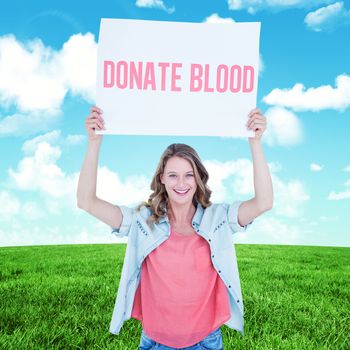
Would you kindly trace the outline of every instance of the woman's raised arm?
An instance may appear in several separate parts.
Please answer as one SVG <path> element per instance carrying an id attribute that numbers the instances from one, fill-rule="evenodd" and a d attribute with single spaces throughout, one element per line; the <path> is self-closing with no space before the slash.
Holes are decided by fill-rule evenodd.
<path id="1" fill-rule="evenodd" d="M 248 138 L 252 154 L 253 164 L 253 171 L 255 196 L 247 201 L 243 201 L 240 206 L 238 212 L 238 221 L 241 226 L 247 225 L 249 223 L 254 219 L 266 211 L 272 209 L 273 205 L 273 189 L 271 176 L 263 150 L 261 139 L 262 135 L 266 129 L 266 118 L 264 117 L 259 109 L 253 109 L 249 114 L 249 119 L 246 124 L 248 129 L 255 131 L 255 136 Z"/>
<path id="2" fill-rule="evenodd" d="M 86 211 L 108 225 L 115 228 L 119 228 L 122 220 L 122 214 L 120 208 L 113 204 L 99 198 L 96 195 L 97 174 L 99 153 L 103 135 L 97 135 L 95 132 L 96 129 L 101 130 L 104 128 L 104 121 L 101 115 L 102 111 L 97 107 L 93 106 L 91 109 L 91 113 L 86 119 L 85 125 L 88 135 L 88 146 L 84 161 L 80 172 L 77 189 L 77 207 Z"/>

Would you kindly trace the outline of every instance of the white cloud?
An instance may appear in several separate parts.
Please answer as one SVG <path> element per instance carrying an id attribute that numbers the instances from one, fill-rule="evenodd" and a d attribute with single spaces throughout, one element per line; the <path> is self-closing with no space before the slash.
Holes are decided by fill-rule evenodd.
<path id="1" fill-rule="evenodd" d="M 71 146 L 76 145 L 82 142 L 87 136 L 78 134 L 76 135 L 70 134 L 65 137 L 61 135 L 61 130 L 56 129 L 28 140 L 23 143 L 22 147 L 22 151 L 26 154 L 30 154 L 34 153 L 37 148 L 38 144 L 44 141 L 48 142 L 51 145 L 57 145 L 61 147 L 66 146 Z"/>
<path id="2" fill-rule="evenodd" d="M 79 172 L 65 173 L 58 164 L 62 151 L 58 145 L 65 139 L 59 130 L 39 136 L 25 142 L 22 148 L 25 154 L 24 158 L 19 162 L 16 170 L 9 169 L 9 174 L 12 186 L 15 190 L 32 191 L 41 197 L 45 212 L 40 208 L 36 202 L 31 201 L 21 204 L 19 200 L 9 192 L 0 194 L 0 203 L 13 203 L 6 207 L 13 217 L 23 211 L 25 220 L 16 221 L 12 220 L 6 230 L 0 231 L 0 245 L 53 244 L 90 243 L 105 242 L 116 238 L 111 238 L 109 227 L 76 207 L 76 192 Z M 274 206 L 271 212 L 276 217 L 269 219 L 265 216 L 258 218 L 260 236 L 255 237 L 270 243 L 293 243 L 299 236 L 299 228 L 295 225 L 288 225 L 283 222 L 284 218 L 293 218 L 304 215 L 303 205 L 309 198 L 304 184 L 298 180 L 283 181 L 276 173 L 281 171 L 282 167 L 280 163 L 269 163 L 272 178 L 274 191 Z M 210 175 L 209 186 L 213 193 L 212 202 L 230 202 L 246 196 L 254 195 L 253 170 L 252 160 L 248 159 L 238 159 L 234 161 L 222 162 L 207 159 L 204 163 Z M 150 179 L 142 175 L 135 175 L 127 177 L 123 180 L 115 172 L 102 165 L 98 168 L 97 187 L 97 196 L 114 204 L 133 206 L 148 198 L 150 191 L 149 187 Z M 253 236 L 247 238 L 248 243 L 257 233 L 253 232 Z M 126 241 L 117 239 L 118 243 Z"/>
<path id="3" fill-rule="evenodd" d="M 336 86 L 334 89 L 332 86 L 328 85 L 321 86 L 314 88 L 313 87 L 306 89 L 304 85 L 300 83 L 295 84 L 293 88 L 289 89 L 280 89 L 278 88 L 274 89 L 262 99 L 266 104 L 290 108 L 296 111 L 320 111 L 326 109 L 332 109 L 340 111 L 343 111 L 350 106 L 350 75 L 342 74 L 336 77 Z"/>
<path id="4" fill-rule="evenodd" d="M 66 140 L 67 144 L 70 145 L 75 145 L 79 144 L 84 140 L 86 139 L 86 136 L 81 134 L 69 134 L 71 135 L 67 135 Z"/>
<path id="5" fill-rule="evenodd" d="M 302 124 L 297 116 L 292 112 L 283 108 L 279 107 L 271 107 L 265 112 L 265 116 L 267 120 L 267 128 L 263 137 L 262 136 L 262 140 L 271 146 L 279 145 L 282 146 L 290 146 L 298 144 L 303 141 L 303 128 Z"/>
<path id="6" fill-rule="evenodd" d="M 0 205 L 1 209 L 0 214 L 0 221 L 4 222 L 18 221 L 21 219 L 30 220 L 37 220 L 43 217 L 44 215 L 43 211 L 39 207 L 37 203 L 33 201 L 26 201 L 22 204 L 20 200 L 12 192 L 5 190 L 0 191 Z"/>
<path id="7" fill-rule="evenodd" d="M 48 244 L 96 243 L 110 241 L 125 242 L 125 239 L 119 239 L 111 235 L 108 226 L 92 217 L 77 207 L 76 196 L 79 172 L 67 173 L 57 164 L 63 152 L 59 145 L 64 143 L 65 137 L 61 135 L 61 130 L 55 130 L 49 133 L 38 136 L 25 142 L 22 147 L 25 156 L 19 162 L 15 170 L 11 168 L 8 170 L 9 178 L 7 185 L 14 190 L 32 192 L 35 197 L 40 199 L 40 203 L 45 207 L 45 211 L 41 209 L 37 203 L 30 200 L 23 203 L 9 191 L 0 191 L 0 205 L 4 208 L 0 214 L 0 219 L 9 223 L 6 230 L 0 230 L 0 246 L 13 245 Z M 150 180 L 142 175 L 132 175 L 122 181 L 117 174 L 104 166 L 98 168 L 97 183 L 97 196 L 115 204 L 135 206 L 147 198 L 150 193 L 149 186 Z M 84 219 L 74 230 L 69 225 L 70 221 L 78 222 L 79 217 Z M 42 226 L 29 227 L 29 223 L 39 219 Z M 54 228 L 51 222 L 56 216 L 59 220 L 58 227 Z M 98 234 L 96 227 L 102 232 L 107 231 L 107 235 Z M 21 217 L 21 220 L 12 220 L 16 217 Z"/>
<path id="8" fill-rule="evenodd" d="M 54 130 L 52 131 L 38 136 L 28 140 L 24 142 L 23 146 L 22 144 L 22 149 L 25 154 L 31 154 L 35 152 L 37 148 L 38 144 L 45 141 L 50 144 L 57 144 L 59 141 L 61 137 L 61 131 L 59 130 Z"/>
<path id="9" fill-rule="evenodd" d="M 209 180 L 208 185 L 213 192 L 211 199 L 214 202 L 230 201 L 235 199 L 230 195 L 234 193 L 239 196 L 254 195 L 253 178 L 253 169 L 251 160 L 240 158 L 234 161 L 221 162 L 216 160 L 207 160 L 203 162 L 209 174 Z M 270 171 L 277 172 L 281 170 L 281 164 L 276 163 L 269 164 Z M 233 191 L 229 191 L 231 187 Z"/>
<path id="10" fill-rule="evenodd" d="M 203 162 L 209 173 L 209 180 L 208 185 L 213 192 L 212 199 L 213 202 L 228 202 L 238 199 L 231 196 L 235 193 L 238 197 L 249 196 L 254 196 L 253 166 L 251 160 L 245 159 L 238 159 L 235 161 L 221 162 L 214 160 L 208 160 Z M 273 211 L 275 215 L 285 217 L 290 217 L 294 218 L 303 213 L 303 203 L 310 199 L 305 186 L 300 180 L 292 180 L 288 182 L 284 182 L 274 173 L 281 170 L 281 165 L 273 163 L 269 165 L 274 191 L 274 198 Z"/>
<path id="11" fill-rule="evenodd" d="M 19 213 L 20 211 L 20 206 L 21 208 L 20 202 L 13 194 L 8 191 L 0 191 L 0 208 L 1 206 L 0 215 L 0 221 L 9 220 L 15 215 Z"/>
<path id="12" fill-rule="evenodd" d="M 339 216 L 327 216 L 323 215 L 319 217 L 320 221 L 325 222 L 335 221 L 339 221 L 340 217 L 339 219 Z"/>
<path id="13" fill-rule="evenodd" d="M 20 246 L 43 245 L 78 244 L 105 244 L 119 242 L 124 243 L 128 240 L 117 238 L 108 231 L 106 235 L 106 225 L 87 215 L 82 220 L 78 221 L 76 220 L 74 224 L 66 224 L 62 223 L 49 225 L 41 226 L 39 222 L 13 222 L 8 225 L 6 229 L 0 228 L 0 246 Z"/>
<path id="14" fill-rule="evenodd" d="M 104 166 L 98 168 L 97 189 L 97 196 L 106 200 L 112 203 L 123 205 L 135 206 L 147 198 L 151 192 L 149 189 L 150 180 L 143 175 L 135 175 L 127 177 L 123 182 L 117 174 Z"/>
<path id="15" fill-rule="evenodd" d="M 313 171 L 318 172 L 322 170 L 323 168 L 323 166 L 316 163 L 311 163 L 310 166 L 310 170 Z"/>
<path id="16" fill-rule="evenodd" d="M 22 214 L 25 220 L 37 220 L 45 216 L 47 214 L 42 210 L 41 210 L 36 202 L 32 201 L 27 201 L 22 205 L 22 209 L 20 209 L 24 212 Z"/>
<path id="17" fill-rule="evenodd" d="M 41 40 L 36 39 L 25 44 L 19 43 L 13 35 L 0 36 L 0 101 L 6 105 L 13 103 L 17 104 L 19 110 L 25 112 L 43 110 L 53 113 L 57 112 L 60 102 L 64 97 L 66 91 L 60 78 L 56 76 L 58 72 L 51 72 L 51 62 L 54 62 L 55 52 L 50 48 L 44 46 Z"/>
<path id="18" fill-rule="evenodd" d="M 269 211 L 262 216 L 257 218 L 246 232 L 238 232 L 233 235 L 235 242 L 239 243 L 270 244 L 283 244 L 294 245 L 299 243 L 301 239 L 304 232 L 298 225 L 293 225 L 285 223 L 281 220 L 271 216 Z"/>
<path id="19" fill-rule="evenodd" d="M 327 199 L 332 200 L 341 200 L 350 198 L 350 188 L 349 188 L 344 191 L 340 192 L 337 192 L 333 191 L 329 194 Z"/>
<path id="20" fill-rule="evenodd" d="M 19 163 L 17 172 L 10 168 L 9 172 L 10 177 L 17 188 L 22 190 L 39 191 L 55 198 L 70 197 L 71 193 L 76 176 L 67 176 L 57 164 L 56 164 L 61 155 L 61 149 L 58 147 L 53 147 L 46 141 L 42 141 L 37 144 L 33 156 L 28 156 L 22 159 Z"/>
<path id="21" fill-rule="evenodd" d="M 345 189 L 346 190 L 340 192 L 332 191 L 330 192 L 327 198 L 329 200 L 341 200 L 350 198 L 350 179 L 349 179 L 344 183 Z M 350 171 L 350 166 L 349 166 L 342 170 L 346 171 Z"/>
<path id="22" fill-rule="evenodd" d="M 207 17 L 206 17 L 204 21 L 202 22 L 209 23 L 234 23 L 235 21 L 231 18 L 224 18 L 220 17 L 217 13 L 214 13 Z"/>
<path id="23" fill-rule="evenodd" d="M 30 136 L 36 134 L 40 132 L 45 132 L 49 130 L 53 125 L 57 119 L 58 115 L 51 114 L 47 114 L 39 111 L 40 112 L 30 112 L 25 114 L 21 113 L 17 113 L 3 117 L 0 121 L 0 137 L 13 136 Z"/>
<path id="24" fill-rule="evenodd" d="M 76 206 L 76 189 L 79 173 L 66 174 L 57 164 L 62 152 L 59 146 L 52 145 L 48 142 L 58 143 L 58 137 L 63 138 L 58 131 L 34 138 L 23 145 L 26 156 L 19 162 L 17 170 L 9 169 L 9 174 L 12 181 L 12 186 L 20 190 L 37 191 L 43 195 L 53 207 L 53 213 L 57 204 L 56 212 L 59 212 L 60 205 L 64 203 L 73 210 Z M 213 201 L 227 201 L 232 200 L 229 193 L 245 196 L 253 195 L 254 191 L 253 184 L 253 169 L 251 160 L 244 159 L 229 162 L 209 161 L 204 162 L 210 175 L 210 187 L 213 191 Z M 150 180 L 143 175 L 135 175 L 127 177 L 122 181 L 117 173 L 110 170 L 105 166 L 98 168 L 97 187 L 97 196 L 113 203 L 134 206 L 148 197 L 150 193 L 149 186 Z M 276 163 L 269 164 L 273 179 L 275 194 L 275 208 L 278 215 L 293 217 L 298 213 L 302 203 L 309 199 L 304 186 L 299 180 L 284 182 L 275 174 L 281 170 L 281 165 Z M 232 192 L 227 189 L 232 187 Z"/>
<path id="25" fill-rule="evenodd" d="M 136 6 L 142 8 L 157 8 L 163 10 L 168 13 L 170 14 L 174 12 L 175 11 L 175 7 L 174 6 L 170 7 L 165 6 L 164 2 L 161 0 L 137 0 L 136 2 Z"/>
<path id="26" fill-rule="evenodd" d="M 273 162 L 273 161 L 269 163 L 268 164 L 271 172 L 277 173 L 275 172 L 280 172 L 282 169 L 282 164 L 278 162 Z"/>
<path id="27" fill-rule="evenodd" d="M 79 172 L 68 174 L 63 171 L 58 162 L 62 154 L 62 150 L 60 146 L 64 144 L 67 138 L 61 135 L 61 130 L 55 130 L 51 132 L 34 138 L 25 142 L 22 147 L 25 157 L 19 161 L 16 171 L 11 168 L 8 170 L 9 176 L 9 186 L 17 190 L 37 192 L 44 198 L 45 203 L 51 213 L 57 215 L 61 214 L 61 209 L 65 207 L 75 211 L 78 210 L 76 204 L 76 194 Z M 136 175 L 128 177 L 123 181 L 119 178 L 118 174 L 110 170 L 106 166 L 98 167 L 97 186 L 97 196 L 113 203 L 118 203 L 126 205 L 136 205 L 147 197 L 150 192 L 149 187 L 150 180 L 142 175 Z"/>
<path id="28" fill-rule="evenodd" d="M 86 33 L 85 35 L 80 34 L 72 35 L 66 43 L 64 43 L 62 50 L 57 53 L 57 64 L 62 75 L 66 88 L 74 95 L 83 97 L 87 101 L 91 103 L 95 101 L 96 77 L 97 55 L 97 44 L 94 39 L 94 35 L 90 33 Z"/>
<path id="29" fill-rule="evenodd" d="M 307 14 L 304 20 L 308 28 L 317 32 L 324 31 L 330 31 L 338 26 L 350 24 L 350 10 L 345 10 L 343 2 L 337 2 L 318 9 L 314 11 Z"/>
<path id="30" fill-rule="evenodd" d="M 303 206 L 304 202 L 311 200 L 306 187 L 300 180 L 291 180 L 285 183 L 278 177 L 272 173 L 271 175 L 273 184 L 274 194 L 274 207 L 273 205 L 274 215 L 292 218 L 300 217 L 299 216 L 304 214 L 304 210 Z"/>
<path id="31" fill-rule="evenodd" d="M 251 15 L 259 11 L 264 10 L 280 11 L 295 8 L 306 9 L 320 5 L 327 4 L 331 3 L 334 0 L 228 0 L 229 10 L 241 10 L 246 9 Z"/>
<path id="32" fill-rule="evenodd" d="M 39 38 L 25 43 L 19 41 L 12 35 L 0 36 L 0 101 L 3 108 L 16 107 L 17 113 L 3 118 L 0 122 L 0 135 L 28 133 L 30 129 L 38 131 L 46 131 L 48 126 L 58 115 L 65 96 L 69 93 L 83 98 L 90 103 L 94 101 L 96 73 L 97 47 L 93 34 L 89 33 L 84 35 L 80 34 L 72 35 L 67 42 L 63 45 L 62 49 L 57 51 L 44 45 Z"/>
<path id="33" fill-rule="evenodd" d="M 350 198 L 350 179 L 349 179 L 344 183 L 345 189 L 346 190 L 338 192 L 334 191 L 331 191 L 328 196 L 327 199 L 332 200 L 341 200 Z M 350 165 L 347 165 L 343 170 L 343 171 L 348 172 L 350 172 Z"/>

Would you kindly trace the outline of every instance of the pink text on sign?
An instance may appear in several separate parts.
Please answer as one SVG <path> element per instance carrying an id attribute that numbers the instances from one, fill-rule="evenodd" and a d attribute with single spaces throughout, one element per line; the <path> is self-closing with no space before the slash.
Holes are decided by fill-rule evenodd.
<path id="1" fill-rule="evenodd" d="M 178 71 L 183 65 L 180 63 L 159 62 L 157 65 L 153 62 L 137 62 L 132 61 L 129 63 L 125 61 L 120 61 L 116 62 L 110 61 L 104 61 L 103 76 L 103 87 L 106 88 L 116 87 L 119 89 L 133 89 L 135 88 L 141 90 L 166 90 L 166 84 L 168 79 L 170 79 L 170 91 L 181 91 L 181 87 L 177 86 L 178 81 L 182 78 Z"/>
<path id="2" fill-rule="evenodd" d="M 233 93 L 241 92 L 246 93 L 253 91 L 254 85 L 254 67 L 247 65 L 248 66 L 233 65 L 230 67 L 224 64 L 218 65 L 215 74 L 215 78 L 213 83 L 210 87 L 209 74 L 210 76 L 210 68 L 209 64 L 205 64 L 204 67 L 200 64 L 191 64 L 190 75 L 190 92 L 197 92 L 201 91 L 208 92 L 212 92 L 216 91 L 222 93 L 229 91 Z"/>
<path id="3" fill-rule="evenodd" d="M 160 62 L 136 62 L 132 61 L 128 62 L 123 60 L 117 62 L 106 60 L 103 64 L 103 88 L 131 89 L 146 90 L 156 90 L 178 92 L 183 91 L 180 85 L 182 77 L 181 74 L 182 63 Z M 208 64 L 204 64 L 192 63 L 189 68 L 188 87 L 190 92 L 204 92 L 211 93 L 215 92 L 222 93 L 228 92 L 235 93 L 249 93 L 253 91 L 254 87 L 254 80 L 255 76 L 253 67 L 249 65 L 235 65 L 229 66 L 225 64 L 220 64 L 214 69 Z"/>

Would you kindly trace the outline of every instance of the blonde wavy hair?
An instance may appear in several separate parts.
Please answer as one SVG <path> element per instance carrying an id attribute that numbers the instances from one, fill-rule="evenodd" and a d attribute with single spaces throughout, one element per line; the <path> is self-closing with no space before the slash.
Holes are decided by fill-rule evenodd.
<path id="1" fill-rule="evenodd" d="M 188 145 L 181 143 L 173 143 L 166 148 L 161 157 L 151 182 L 150 188 L 154 192 L 150 194 L 148 201 L 141 202 L 135 209 L 140 212 L 142 206 L 150 207 L 151 214 L 147 219 L 147 225 L 151 227 L 155 223 L 159 223 L 159 219 L 167 215 L 168 203 L 168 195 L 165 188 L 165 185 L 161 183 L 160 176 L 164 172 L 167 161 L 171 158 L 175 156 L 188 160 L 191 164 L 194 172 L 197 188 L 192 201 L 196 208 L 198 202 L 205 208 L 209 207 L 212 203 L 210 197 L 212 192 L 207 185 L 209 175 L 196 151 Z"/>

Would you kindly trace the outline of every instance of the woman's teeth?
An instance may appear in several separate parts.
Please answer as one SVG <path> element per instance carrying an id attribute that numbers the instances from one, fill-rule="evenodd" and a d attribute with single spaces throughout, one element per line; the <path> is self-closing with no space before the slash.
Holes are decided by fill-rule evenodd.
<path id="1" fill-rule="evenodd" d="M 174 190 L 177 194 L 182 195 L 188 194 L 186 193 L 190 190 L 182 191 L 178 191 Z"/>

